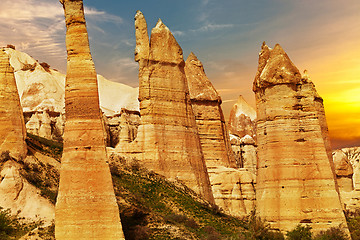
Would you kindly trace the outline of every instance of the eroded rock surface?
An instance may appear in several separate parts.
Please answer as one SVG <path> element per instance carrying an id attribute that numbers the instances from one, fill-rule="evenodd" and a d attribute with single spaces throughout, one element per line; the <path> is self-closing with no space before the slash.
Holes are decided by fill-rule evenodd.
<path id="1" fill-rule="evenodd" d="M 209 201 L 214 202 L 208 175 L 198 135 L 195 119 L 190 102 L 189 93 L 184 70 L 184 62 L 181 48 L 170 31 L 160 20 L 152 30 L 150 42 L 148 38 L 146 22 L 142 13 L 138 11 L 135 17 L 136 43 L 135 60 L 139 62 L 139 93 L 141 124 L 138 129 L 137 138 L 129 144 L 120 144 L 116 147 L 118 152 L 135 153 L 137 158 L 148 168 L 163 175 L 169 179 L 182 181 L 189 187 Z"/>
<path id="2" fill-rule="evenodd" d="M 246 173 L 252 175 L 244 169 L 244 171 L 238 171 L 233 152 L 232 151 L 228 132 L 221 107 L 221 99 L 217 92 L 206 75 L 202 64 L 192 52 L 185 63 L 185 71 L 189 88 L 191 102 L 197 125 L 199 137 L 207 168 L 216 204 L 229 214 L 236 216 L 243 216 L 249 213 L 253 208 L 255 192 L 252 188 L 252 197 L 244 190 L 249 183 L 248 179 L 254 180 L 256 177 L 245 177 Z"/>
<path id="3" fill-rule="evenodd" d="M 299 71 L 291 61 L 279 44 L 273 50 L 264 44 L 259 58 L 259 66 L 254 83 L 254 91 L 256 95 L 257 117 L 258 170 L 256 196 L 258 215 L 270 222 L 272 227 L 285 231 L 295 228 L 300 223 L 309 224 L 315 233 L 340 224 L 348 231 L 335 178 L 333 164 L 329 158 L 327 145 L 323 129 L 325 118 L 319 117 L 319 109 L 315 102 L 319 100 L 318 95 L 311 81 L 306 77 L 302 77 Z"/>
<path id="4" fill-rule="evenodd" d="M 14 69 L 10 65 L 9 58 L 3 49 L 0 49 L 0 153 L 7 151 L 9 151 L 10 155 L 15 158 L 18 159 L 24 158 L 27 152 L 27 147 L 25 142 L 26 134 L 25 126 L 22 109 L 20 103 L 17 87 L 14 75 Z"/>
<path id="5" fill-rule="evenodd" d="M 104 128 L 100 111 L 96 71 L 91 57 L 82 0 L 60 0 L 64 8 L 67 31 L 66 36 L 66 44 L 68 56 L 67 66 L 65 107 L 66 113 L 66 118 L 64 136 L 64 148 L 62 157 L 60 177 L 59 192 L 56 205 L 55 230 L 56 239 L 124 239 L 120 219 L 109 168 L 106 162 L 107 158 L 104 137 Z"/>
<path id="6" fill-rule="evenodd" d="M 12 214 L 18 214 L 19 217 L 23 217 L 27 221 L 36 221 L 43 220 L 45 226 L 50 225 L 54 218 L 55 212 L 54 206 L 51 202 L 40 195 L 40 190 L 35 187 L 29 183 L 26 179 L 21 176 L 19 170 L 19 164 L 13 161 L 7 161 L 2 167 L 0 174 L 0 206 L 5 209 L 11 209 Z"/>

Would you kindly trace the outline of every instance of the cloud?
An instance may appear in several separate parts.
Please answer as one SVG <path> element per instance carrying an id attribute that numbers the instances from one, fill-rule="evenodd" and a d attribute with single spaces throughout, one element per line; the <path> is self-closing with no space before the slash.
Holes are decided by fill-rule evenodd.
<path id="1" fill-rule="evenodd" d="M 204 25 L 197 29 L 189 30 L 192 32 L 212 32 L 217 30 L 221 30 L 226 28 L 230 28 L 234 27 L 234 24 L 209 24 L 211 23 Z"/>
<path id="2" fill-rule="evenodd" d="M 5 46 L 8 44 L 12 44 L 16 46 L 17 50 L 23 51 L 35 57 L 42 57 L 41 61 L 46 61 L 63 71 L 65 70 L 66 60 L 65 37 L 65 25 L 63 8 L 59 2 L 55 0 L 50 1 L 48 0 L 1 0 L 0 5 L 0 36 L 3 36 L 0 40 L 0 46 Z M 96 9 L 85 6 L 85 14 L 87 21 L 91 22 L 90 28 L 94 29 L 100 33 L 105 34 L 104 30 L 98 25 L 105 22 L 110 22 L 114 24 L 123 24 L 123 18 Z"/>

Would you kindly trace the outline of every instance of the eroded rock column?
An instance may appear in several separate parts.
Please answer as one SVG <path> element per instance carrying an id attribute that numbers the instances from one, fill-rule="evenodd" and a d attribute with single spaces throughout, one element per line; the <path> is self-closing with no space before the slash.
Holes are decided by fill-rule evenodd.
<path id="1" fill-rule="evenodd" d="M 26 134 L 24 119 L 14 75 L 14 69 L 10 66 L 9 57 L 3 49 L 0 49 L 0 153 L 7 151 L 11 154 L 9 155 L 17 159 L 20 159 L 26 156 L 27 151 L 27 147 L 25 142 Z"/>
<path id="2" fill-rule="evenodd" d="M 103 125 L 100 113 L 97 80 L 94 64 L 91 57 L 87 33 L 82 0 L 60 0 L 64 8 L 67 31 L 66 36 L 66 45 L 68 55 L 65 100 L 66 120 L 64 134 L 64 149 L 62 158 L 59 189 L 56 207 L 55 226 L 56 239 L 124 239 L 118 210 L 107 160 L 104 138 Z"/>
<path id="3" fill-rule="evenodd" d="M 291 230 L 301 223 L 310 225 L 315 233 L 316 232 L 341 225 L 348 232 L 334 175 L 334 170 L 332 162 L 328 155 L 328 146 L 324 137 L 323 117 L 319 116 L 319 109 L 314 102 L 318 96 L 313 85 L 307 77 L 302 77 L 299 71 L 291 61 L 279 44 L 273 50 L 264 44 L 259 59 L 259 67 L 254 83 L 254 91 L 256 95 L 257 113 L 257 127 L 258 167 L 256 197 L 258 214 L 270 223 L 272 227 L 285 231 Z"/>
<path id="4" fill-rule="evenodd" d="M 185 64 L 181 48 L 170 31 L 160 20 L 152 30 L 150 42 L 147 32 L 147 27 L 145 19 L 142 13 L 138 11 L 135 17 L 136 39 L 135 59 L 139 64 L 139 96 L 141 121 L 136 140 L 131 144 L 133 153 L 137 148 L 139 153 L 137 156 L 146 167 L 165 176 L 169 179 L 182 181 L 189 187 L 201 195 L 210 202 L 214 202 L 207 171 L 202 153 L 194 116 L 191 106 L 184 68 Z M 123 146 L 117 146 L 119 152 Z"/>

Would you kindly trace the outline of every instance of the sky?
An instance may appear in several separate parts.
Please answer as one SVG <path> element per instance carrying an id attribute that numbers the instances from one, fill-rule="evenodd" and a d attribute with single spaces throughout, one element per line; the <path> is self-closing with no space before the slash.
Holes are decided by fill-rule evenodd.
<path id="1" fill-rule="evenodd" d="M 258 56 L 263 40 L 272 48 L 277 42 L 281 45 L 300 71 L 307 70 L 319 93 L 323 97 L 329 130 L 333 148 L 352 146 L 360 146 L 360 0 L 354 0 L 220 0 L 142 0 L 130 1 L 108 0 L 84 0 L 85 11 L 91 50 L 97 72 L 110 80 L 123 83 L 134 87 L 138 86 L 137 72 L 138 66 L 134 59 L 135 38 L 134 17 L 137 10 L 141 10 L 146 18 L 150 33 L 159 18 L 169 27 L 183 50 L 185 59 L 191 51 L 202 61 L 207 75 L 223 99 L 223 108 L 226 118 L 239 95 L 243 95 L 250 105 L 255 106 L 255 98 L 251 88 L 257 68 Z M 0 0 L 0 46 L 15 45 L 17 50 L 24 51 L 40 61 L 49 63 L 51 67 L 66 73 L 65 26 L 62 5 L 56 0 Z"/>

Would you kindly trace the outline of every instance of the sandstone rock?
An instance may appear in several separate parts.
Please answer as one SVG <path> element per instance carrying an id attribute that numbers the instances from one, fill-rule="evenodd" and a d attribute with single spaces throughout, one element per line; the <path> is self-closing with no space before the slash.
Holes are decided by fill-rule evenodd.
<path id="1" fill-rule="evenodd" d="M 55 209 L 51 202 L 40 195 L 40 190 L 33 186 L 24 179 L 20 174 L 18 168 L 19 168 L 18 164 L 12 161 L 7 161 L 2 167 L 0 174 L 0 197 L 0 206 L 5 209 L 11 209 L 13 215 L 18 213 L 18 217 L 23 217 L 27 221 L 37 221 L 41 220 L 44 221 L 44 225 L 46 226 L 51 224 L 54 218 L 55 213 Z"/>
<path id="2" fill-rule="evenodd" d="M 202 64 L 193 53 L 190 53 L 185 64 L 185 70 L 191 103 L 195 117 L 201 144 L 207 168 L 222 166 L 229 167 L 237 167 L 232 152 L 229 137 L 223 114 L 221 107 L 221 99 L 217 92 L 206 75 Z"/>
<path id="3" fill-rule="evenodd" d="M 150 44 L 146 30 L 146 23 L 142 13 L 138 11 L 135 17 L 135 26 L 137 41 L 137 46 L 135 52 L 135 58 L 139 63 L 139 96 L 141 121 L 136 140 L 128 144 L 119 144 L 116 152 L 132 153 L 148 168 L 163 175 L 169 179 L 182 181 L 189 187 L 213 204 L 214 201 L 208 175 L 201 149 L 200 141 L 198 136 L 196 124 L 191 105 L 184 70 L 184 62 L 181 48 L 178 44 L 168 28 L 160 20 L 152 30 Z"/>
<path id="4" fill-rule="evenodd" d="M 20 103 L 19 97 L 15 80 L 13 68 L 10 66 L 9 59 L 7 55 L 2 48 L 0 51 L 0 153 L 5 151 L 9 151 L 10 155 L 17 159 L 24 158 L 27 152 L 27 147 L 25 142 L 26 134 L 25 126 L 22 109 Z"/>
<path id="5" fill-rule="evenodd" d="M 209 169 L 210 178 L 214 195 L 215 200 L 217 205 L 223 209 L 226 213 L 233 216 L 242 217 L 248 215 L 254 209 L 255 205 L 255 175 L 251 173 L 245 169 L 238 169 L 222 167 L 217 167 Z"/>
<path id="6" fill-rule="evenodd" d="M 104 129 L 100 111 L 96 71 L 91 57 L 82 0 L 60 0 L 64 8 L 67 31 L 66 36 L 66 44 L 68 56 L 67 66 L 65 108 L 66 112 L 66 119 L 64 135 L 64 148 L 62 157 L 60 177 L 59 192 L 56 205 L 55 230 L 56 239 L 124 239 L 120 219 L 109 168 L 106 162 L 107 158 L 104 140 Z"/>
<path id="7" fill-rule="evenodd" d="M 236 168 L 236 162 L 233 154 L 225 121 L 221 107 L 221 99 L 217 92 L 207 77 L 202 64 L 192 52 L 190 54 L 185 64 L 185 70 L 191 103 L 195 117 L 202 150 L 209 175 L 211 185 L 216 204 L 228 213 L 238 216 L 243 216 L 247 213 L 242 196 L 241 187 L 239 184 L 239 175 L 229 174 L 230 168 Z M 220 169 L 228 169 L 222 173 Z M 215 167 L 216 171 L 212 171 Z"/>
<path id="8" fill-rule="evenodd" d="M 230 113 L 229 122 L 228 124 L 230 133 L 239 137 L 243 137 L 246 135 L 250 135 L 248 136 L 254 137 L 256 132 L 255 126 L 256 112 L 245 100 L 242 95 L 240 95 L 237 101 L 234 105 Z"/>
<path id="9" fill-rule="evenodd" d="M 258 215 L 270 222 L 272 227 L 285 231 L 295 228 L 299 223 L 305 223 L 310 225 L 315 233 L 340 224 L 348 231 L 334 175 L 334 170 L 332 161 L 328 155 L 322 127 L 323 121 L 319 115 L 319 110 L 314 102 L 318 96 L 314 87 L 307 77 L 303 78 L 298 70 L 281 47 L 277 44 L 274 49 L 269 49 L 264 43 L 259 59 L 259 68 L 254 81 L 254 91 L 256 95 L 257 117 L 258 170 L 256 196 Z"/>
<path id="10" fill-rule="evenodd" d="M 352 165 L 347 157 L 345 153 L 340 150 L 336 150 L 333 154 L 333 159 L 335 168 L 335 172 L 337 176 L 342 177 L 352 177 L 353 173 L 353 169 Z"/>

